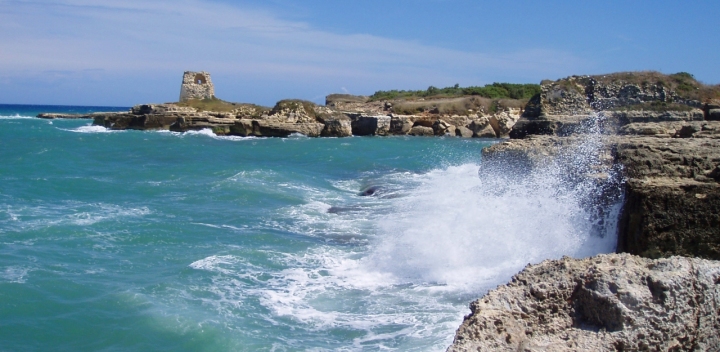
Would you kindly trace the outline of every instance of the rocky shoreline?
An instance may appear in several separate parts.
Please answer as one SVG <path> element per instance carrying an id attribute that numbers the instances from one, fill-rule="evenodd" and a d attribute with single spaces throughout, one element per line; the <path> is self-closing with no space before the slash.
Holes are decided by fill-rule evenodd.
<path id="1" fill-rule="evenodd" d="M 392 110 L 392 102 L 385 102 L 379 105 L 372 102 L 357 103 L 357 97 L 340 98 L 329 96 L 324 107 L 302 100 L 282 100 L 271 109 L 262 110 L 249 106 L 241 106 L 228 112 L 206 111 L 174 103 L 137 105 L 126 112 L 95 113 L 86 115 L 42 113 L 37 118 L 78 118 L 93 119 L 93 124 L 116 130 L 132 129 L 143 130 L 168 130 L 178 132 L 185 132 L 193 130 L 211 129 L 216 135 L 270 137 L 286 137 L 296 132 L 311 137 L 339 137 L 375 135 L 454 136 L 465 138 L 505 138 L 523 111 L 519 108 L 501 107 L 496 112 L 468 112 L 464 114 L 443 114 L 430 111 L 421 114 L 407 115 L 396 114 Z M 423 102 L 430 107 L 441 103 L 447 99 L 427 100 Z"/>
<path id="2" fill-rule="evenodd" d="M 619 74 L 604 82 L 598 77 L 572 77 L 542 84 L 542 93 L 531 101 L 510 133 L 510 139 L 483 150 L 483 162 L 506 159 L 531 169 L 556 156 L 566 147 L 590 138 L 586 127 L 591 120 L 596 126 L 592 133 L 601 134 L 603 142 L 597 169 L 618 168 L 623 177 L 624 204 L 618 224 L 618 254 L 602 255 L 586 259 L 565 258 L 528 266 L 509 283 L 493 290 L 471 304 L 471 314 L 466 317 L 448 351 L 500 350 L 505 351 L 557 351 L 720 350 L 720 261 L 720 121 L 717 101 L 704 102 L 684 98 L 660 84 L 638 84 L 636 77 Z M 589 170 L 584 178 L 608 177 Z M 664 109 L 651 109 L 660 104 Z"/>
<path id="3" fill-rule="evenodd" d="M 601 182 L 610 177 L 607 170 L 616 170 L 622 177 L 614 189 L 604 190 L 590 201 L 602 212 L 602 198 L 615 191 L 623 194 L 624 202 L 618 223 L 617 253 L 580 260 L 565 258 L 528 266 L 509 283 L 494 290 L 471 304 L 472 313 L 464 321 L 448 351 L 493 350 L 523 351 L 626 350 L 720 350 L 720 223 L 720 87 L 710 92 L 688 74 L 663 75 L 652 71 L 595 76 L 576 76 L 541 83 L 541 92 L 522 107 L 495 102 L 492 109 L 473 108 L 461 113 L 446 113 L 438 107 L 453 104 L 466 107 L 470 98 L 411 101 L 372 101 L 364 96 L 328 95 L 325 107 L 298 100 L 281 100 L 270 110 L 244 104 L 228 111 L 207 111 L 178 104 L 140 104 L 126 112 L 83 115 L 40 114 L 42 118 L 88 118 L 109 129 L 160 129 L 182 132 L 209 128 L 217 135 L 284 137 L 297 133 L 312 137 L 338 137 L 374 135 L 450 136 L 509 139 L 482 150 L 483 165 L 491 168 L 495 161 L 511 162 L 514 169 L 526 172 L 555 158 L 569 147 L 599 136 L 602 142 L 593 166 L 572 177 Z M 419 107 L 419 113 L 407 115 L 398 113 L 402 104 Z"/>

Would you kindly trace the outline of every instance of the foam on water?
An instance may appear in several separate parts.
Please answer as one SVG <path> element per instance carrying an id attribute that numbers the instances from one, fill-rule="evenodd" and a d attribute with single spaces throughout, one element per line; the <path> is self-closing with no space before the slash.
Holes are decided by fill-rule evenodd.
<path id="1" fill-rule="evenodd" d="M 152 213 L 147 207 L 124 207 L 112 204 L 73 202 L 66 202 L 58 204 L 48 204 L 40 206 L 21 206 L 7 205 L 0 209 L 0 214 L 6 214 L 6 220 L 0 219 L 0 224 L 7 230 L 26 230 L 57 226 L 65 226 L 69 225 L 80 226 L 88 226 L 103 221 L 131 217 L 141 217 Z M 4 232 L 0 228 L 0 233 Z"/>
<path id="2" fill-rule="evenodd" d="M 527 264 L 564 256 L 583 257 L 614 251 L 616 243 L 616 222 L 622 201 L 620 194 L 611 192 L 599 203 L 600 196 L 610 188 L 619 187 L 617 171 L 603 169 L 599 154 L 603 143 L 598 135 L 589 135 L 584 142 L 561 153 L 556 160 L 530 172 L 515 167 L 510 159 L 503 165 L 488 165 L 479 178 L 477 163 L 453 166 L 421 174 L 402 172 L 379 177 L 379 181 L 399 189 L 400 196 L 386 198 L 321 195 L 306 191 L 307 204 L 288 208 L 277 216 L 295 219 L 292 231 L 307 235 L 332 237 L 332 233 L 349 232 L 366 241 L 356 242 L 359 246 L 346 248 L 322 245 L 297 254 L 274 253 L 273 258 L 287 268 L 275 273 L 259 287 L 242 288 L 243 295 L 253 296 L 273 313 L 268 319 L 291 318 L 287 325 L 312 331 L 328 331 L 339 329 L 364 332 L 354 342 L 356 347 L 387 348 L 400 344 L 407 350 L 442 350 L 451 342 L 453 333 L 466 312 L 467 301 L 506 281 Z M 324 212 L 332 202 L 353 201 L 366 207 L 345 215 Z M 237 289 L 241 278 L 215 277 L 216 290 L 226 294 Z M 227 274 L 241 272 L 259 277 L 261 271 L 243 270 L 215 271 Z M 586 175 L 599 172 L 608 176 L 600 181 Z M 233 261 L 223 260 L 219 264 L 233 266 Z M 350 188 L 347 184 L 339 184 L 337 189 Z M 206 258 L 214 263 L 218 258 Z"/>
<path id="3" fill-rule="evenodd" d="M 185 132 L 179 133 L 181 132 L 170 132 L 175 135 L 180 136 L 203 136 L 208 137 L 219 140 L 240 141 L 244 141 L 256 139 L 258 137 L 250 136 L 245 137 L 237 136 L 219 136 L 214 133 L 212 129 L 206 128 L 199 131 L 192 130 Z"/>
<path id="4" fill-rule="evenodd" d="M 616 223 L 622 202 L 619 186 L 619 173 L 601 162 L 603 142 L 600 134 L 593 130 L 596 125 L 585 126 L 588 133 L 581 143 L 561 151 L 555 159 L 530 171 L 513 165 L 513 160 L 484 165 L 478 178 L 478 166 L 469 164 L 435 171 L 416 177 L 416 188 L 407 196 L 393 200 L 393 214 L 380 221 L 377 244 L 366 261 L 368 268 L 392 273 L 400 279 L 413 283 L 435 283 L 448 286 L 443 289 L 473 292 L 482 291 L 506 280 L 525 265 L 563 256 L 583 257 L 614 251 L 617 239 Z M 589 176 L 598 172 L 607 176 L 601 180 Z"/>
<path id="5" fill-rule="evenodd" d="M 90 343 L 105 349 L 162 349 L 172 345 L 175 349 L 256 350 L 376 350 L 383 349 L 429 351 L 446 350 L 471 301 L 506 280 L 526 264 L 564 255 L 585 256 L 614 249 L 613 216 L 617 214 L 618 198 L 609 202 L 602 223 L 587 200 L 597 198 L 598 185 L 573 179 L 595 165 L 592 159 L 572 155 L 593 155 L 599 147 L 590 143 L 531 174 L 514 173 L 512 162 L 498 169 L 478 163 L 481 144 L 476 140 L 415 138 L 257 139 L 248 144 L 208 143 L 207 138 L 222 139 L 208 130 L 186 133 L 129 132 L 120 138 L 101 133 L 89 139 L 44 125 L 27 133 L 56 133 L 73 145 L 56 158 L 74 157 L 84 161 L 69 169 L 55 164 L 53 173 L 35 172 L 28 177 L 50 180 L 37 183 L 37 190 L 22 181 L 29 175 L 9 174 L 3 179 L 16 185 L 0 191 L 0 240 L 5 261 L 0 267 L 0 284 L 17 289 L 68 284 L 68 296 L 79 297 L 71 306 L 79 319 L 60 332 L 84 331 L 96 321 L 105 335 L 65 339 L 78 350 Z M 59 299 L 54 312 L 37 310 L 38 321 L 67 316 L 66 300 L 49 296 L 43 300 Z M 48 156 L 47 145 L 41 143 L 24 154 Z M 383 191 L 360 197 L 360 190 L 379 185 Z M 86 123 L 79 120 L 55 123 L 66 128 Z M 112 341 L 106 341 L 116 330 L 129 331 Z M 7 158 L 8 162 L 27 167 L 36 164 Z M 76 188 L 49 187 L 65 181 Z M 32 124 L 28 121 L 5 121 L 7 125 Z M 98 305 L 98 297 L 107 297 L 107 302 Z M 21 293 L 12 299 L 22 303 Z"/>
<path id="6" fill-rule="evenodd" d="M 94 125 L 85 125 L 87 126 L 82 126 L 70 129 L 64 129 L 60 128 L 61 130 L 79 133 L 109 133 L 124 132 L 121 130 L 114 130 L 106 128 L 106 127 Z"/>
<path id="7" fill-rule="evenodd" d="M 31 271 L 31 268 L 22 266 L 11 266 L 0 270 L 0 282 L 17 283 L 25 283 L 26 278 L 27 274 Z"/>
<path id="8" fill-rule="evenodd" d="M 18 114 L 13 114 L 15 115 L 0 115 L 0 119 L 27 119 L 34 118 L 34 116 L 26 116 Z"/>

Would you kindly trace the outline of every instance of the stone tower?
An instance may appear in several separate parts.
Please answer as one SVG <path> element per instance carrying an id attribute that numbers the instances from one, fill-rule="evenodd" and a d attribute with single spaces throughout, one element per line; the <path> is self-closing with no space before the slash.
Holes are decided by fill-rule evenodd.
<path id="1" fill-rule="evenodd" d="M 214 97 L 214 87 L 210 78 L 210 74 L 204 71 L 199 72 L 185 71 L 183 77 L 179 101 L 181 102 L 193 99 L 202 99 Z"/>

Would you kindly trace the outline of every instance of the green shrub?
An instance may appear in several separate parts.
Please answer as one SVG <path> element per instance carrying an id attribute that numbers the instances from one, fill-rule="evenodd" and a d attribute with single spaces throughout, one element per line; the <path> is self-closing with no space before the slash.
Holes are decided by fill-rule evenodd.
<path id="1" fill-rule="evenodd" d="M 388 100 L 393 100 L 405 98 L 448 98 L 464 96 L 478 96 L 493 99 L 501 99 L 505 98 L 514 99 L 527 99 L 540 92 L 540 85 L 534 84 L 523 84 L 501 83 L 497 83 L 481 86 L 460 87 L 458 83 L 451 87 L 439 88 L 432 86 L 425 90 L 408 91 L 404 90 L 377 91 L 370 97 L 369 101 Z"/>

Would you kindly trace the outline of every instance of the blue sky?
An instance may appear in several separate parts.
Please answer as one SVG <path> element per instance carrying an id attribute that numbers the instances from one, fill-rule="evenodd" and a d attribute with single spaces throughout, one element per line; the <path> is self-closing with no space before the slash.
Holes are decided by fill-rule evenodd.
<path id="1" fill-rule="evenodd" d="M 103 105 L 127 106 L 139 103 L 177 101 L 183 70 L 205 70 L 211 72 L 217 96 L 226 100 L 271 105 L 283 98 L 300 98 L 322 103 L 328 93 L 371 94 L 378 89 L 424 89 L 429 86 L 480 85 L 495 82 L 532 83 L 569 76 L 635 70 L 656 70 L 666 73 L 689 72 L 705 83 L 719 84 L 720 30 L 716 22 L 720 7 L 719 1 L 475 1 L 463 0 L 327 1 L 249 0 L 245 1 L 199 0 L 56 0 L 14 1 L 0 0 L 0 103 Z"/>

